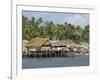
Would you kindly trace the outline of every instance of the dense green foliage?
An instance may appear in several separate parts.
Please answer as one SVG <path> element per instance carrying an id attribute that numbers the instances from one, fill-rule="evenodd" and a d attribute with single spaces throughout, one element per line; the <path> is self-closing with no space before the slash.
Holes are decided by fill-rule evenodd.
<path id="1" fill-rule="evenodd" d="M 52 22 L 47 21 L 43 21 L 43 19 L 41 18 L 35 19 L 35 17 L 33 17 L 30 19 L 27 18 L 29 17 L 22 16 L 22 35 L 23 39 L 30 40 L 33 38 L 39 37 L 43 38 L 47 38 L 51 40 L 72 40 L 78 43 L 81 42 L 88 42 L 89 44 L 89 25 L 86 25 L 83 29 L 82 27 L 73 25 L 66 22 L 63 24 L 55 24 L 55 23 L 51 21 Z"/>

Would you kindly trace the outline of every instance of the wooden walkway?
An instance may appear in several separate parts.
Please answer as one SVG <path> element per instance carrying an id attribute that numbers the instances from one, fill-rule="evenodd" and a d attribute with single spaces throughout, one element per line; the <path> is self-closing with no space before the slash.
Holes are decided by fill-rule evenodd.
<path id="1" fill-rule="evenodd" d="M 23 55 L 23 57 L 74 57 L 76 53 L 80 53 L 77 51 L 32 51 L 30 52 L 26 53 L 28 54 Z"/>

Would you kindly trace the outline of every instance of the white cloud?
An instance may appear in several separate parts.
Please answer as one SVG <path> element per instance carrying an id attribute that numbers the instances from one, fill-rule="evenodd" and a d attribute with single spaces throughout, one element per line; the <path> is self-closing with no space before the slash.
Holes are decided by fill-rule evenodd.
<path id="1" fill-rule="evenodd" d="M 77 26 L 78 25 L 82 26 L 83 28 L 84 26 L 89 24 L 89 14 L 83 13 L 57 13 L 43 12 L 34 12 L 30 11 L 32 12 L 26 11 L 28 12 L 24 12 L 24 15 L 29 17 L 30 18 L 34 16 L 36 19 L 40 17 L 42 17 L 45 22 L 46 20 L 49 21 L 54 21 L 54 23 L 58 23 L 61 24 L 66 23 L 64 22 L 70 23 Z"/>
<path id="2" fill-rule="evenodd" d="M 88 24 L 89 24 L 89 15 L 87 14 L 69 14 L 69 16 L 66 16 L 62 22 L 66 22 L 65 21 L 72 24 L 77 25 L 75 26 L 79 25 L 83 27 Z"/>

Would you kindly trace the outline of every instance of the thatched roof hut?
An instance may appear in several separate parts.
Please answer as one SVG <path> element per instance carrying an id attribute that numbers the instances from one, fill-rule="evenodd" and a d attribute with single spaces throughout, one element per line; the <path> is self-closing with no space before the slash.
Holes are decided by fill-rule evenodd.
<path id="1" fill-rule="evenodd" d="M 77 45 L 75 43 L 71 43 L 66 45 L 68 46 L 67 47 L 69 48 L 73 48 Z"/>
<path id="2" fill-rule="evenodd" d="M 57 50 L 67 50 L 67 46 L 73 41 L 69 40 L 54 40 L 56 41 L 51 41 L 52 47 L 52 49 Z"/>
<path id="3" fill-rule="evenodd" d="M 31 48 L 39 49 L 43 46 L 51 46 L 51 42 L 46 38 L 35 38 L 29 41 L 31 42 L 28 43 L 28 47 Z"/>
<path id="4" fill-rule="evenodd" d="M 58 47 L 62 46 L 66 46 L 65 42 L 61 41 L 51 41 L 52 46 L 56 46 L 55 47 L 57 46 Z"/>
<path id="5" fill-rule="evenodd" d="M 59 46 L 57 47 L 62 46 L 63 48 L 63 46 L 67 47 L 65 46 L 73 41 L 67 40 L 54 40 L 56 41 L 51 41 L 52 46 Z"/>
<path id="6" fill-rule="evenodd" d="M 71 49 L 75 48 L 76 44 L 75 42 L 71 41 L 69 41 L 66 45 L 67 48 L 73 48 Z"/>
<path id="7" fill-rule="evenodd" d="M 80 45 L 82 45 L 82 47 L 89 49 L 89 44 L 85 42 L 81 42 Z"/>

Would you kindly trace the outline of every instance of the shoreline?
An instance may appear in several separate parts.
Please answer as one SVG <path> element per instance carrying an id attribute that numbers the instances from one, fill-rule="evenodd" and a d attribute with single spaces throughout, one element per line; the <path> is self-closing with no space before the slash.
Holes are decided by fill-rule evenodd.
<path id="1" fill-rule="evenodd" d="M 39 59 L 44 58 L 44 59 L 47 58 L 72 58 L 80 56 L 89 56 L 89 53 L 85 54 L 76 54 L 75 56 L 71 57 L 63 57 L 65 56 L 59 57 L 61 56 L 53 57 L 54 56 L 48 57 L 31 57 L 33 56 L 29 57 L 31 56 L 27 56 L 23 57 L 22 55 L 23 60 L 25 58 L 33 58 L 34 60 L 34 58 L 38 59 L 41 58 Z"/>

